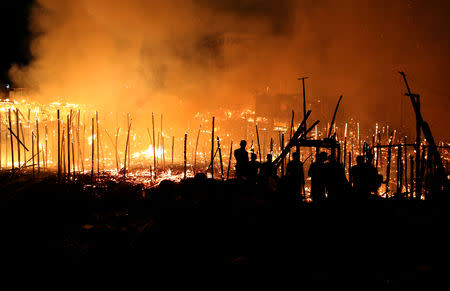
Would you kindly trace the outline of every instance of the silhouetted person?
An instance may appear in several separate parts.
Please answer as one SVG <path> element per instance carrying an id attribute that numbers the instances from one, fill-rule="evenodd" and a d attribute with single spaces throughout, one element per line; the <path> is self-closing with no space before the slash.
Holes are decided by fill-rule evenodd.
<path id="1" fill-rule="evenodd" d="M 241 140 L 240 144 L 240 148 L 235 150 L 234 152 L 234 156 L 236 160 L 236 177 L 239 178 L 245 177 L 247 176 L 248 164 L 249 163 L 248 152 L 246 151 L 246 147 L 247 143 L 245 140 Z"/>
<path id="2" fill-rule="evenodd" d="M 304 182 L 305 184 L 304 177 L 303 164 L 300 160 L 300 153 L 298 152 L 294 152 L 293 155 L 293 160 L 289 161 L 287 164 L 286 170 L 288 179 L 287 180 L 290 185 L 290 187 L 297 197 L 302 195 L 304 191 Z"/>
<path id="3" fill-rule="evenodd" d="M 338 162 L 334 156 L 330 155 L 328 158 L 328 162 L 325 165 L 325 184 L 328 195 L 328 199 L 336 201 L 342 199 L 348 189 L 347 188 L 347 184 L 348 182 L 345 175 L 345 171 L 341 164 Z"/>
<path id="4" fill-rule="evenodd" d="M 251 159 L 248 166 L 248 179 L 253 182 L 257 182 L 256 181 L 258 175 L 258 171 L 260 167 L 260 164 L 257 160 L 256 162 L 257 156 L 255 153 L 251 153 Z"/>
<path id="5" fill-rule="evenodd" d="M 367 154 L 366 169 L 367 173 L 368 181 L 369 192 L 372 193 L 376 194 L 377 190 L 381 186 L 382 176 L 378 174 L 378 172 L 376 168 L 373 164 L 373 156 L 370 152 Z"/>
<path id="6" fill-rule="evenodd" d="M 322 152 L 316 155 L 316 159 L 311 165 L 308 171 L 308 174 L 311 178 L 311 197 L 314 202 L 319 202 L 325 199 L 325 178 L 326 172 L 324 163 L 327 158 L 327 152 Z"/>
<path id="7" fill-rule="evenodd" d="M 369 180 L 370 180 L 368 168 L 364 160 L 363 156 L 360 155 L 356 157 L 356 165 L 351 168 L 350 170 L 351 182 L 354 190 L 359 198 L 365 199 L 369 197 L 370 193 L 370 184 Z"/>
<path id="8" fill-rule="evenodd" d="M 266 160 L 265 162 L 261 164 L 259 178 L 260 176 L 260 182 L 262 186 L 273 191 L 274 190 L 276 189 L 277 176 L 276 175 L 276 169 L 273 164 L 272 161 L 272 156 L 273 155 L 269 154 L 266 156 Z"/>
<path id="9" fill-rule="evenodd" d="M 275 169 L 272 163 L 272 154 L 268 154 L 266 157 L 266 162 L 264 162 L 261 166 L 261 168 L 260 173 L 263 178 L 266 178 L 275 176 L 274 169 Z"/>

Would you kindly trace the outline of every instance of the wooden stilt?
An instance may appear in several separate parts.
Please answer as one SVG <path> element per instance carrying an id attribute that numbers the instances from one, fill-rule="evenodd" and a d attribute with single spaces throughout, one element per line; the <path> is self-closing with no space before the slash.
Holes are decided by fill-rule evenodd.
<path id="1" fill-rule="evenodd" d="M 217 143 L 219 154 L 220 165 L 221 171 L 221 178 L 223 182 L 224 179 L 224 174 L 223 165 L 221 149 L 220 144 L 220 140 L 218 135 L 217 137 Z"/>
<path id="2" fill-rule="evenodd" d="M 231 139 L 230 150 L 229 159 L 227 171 L 227 178 L 226 178 L 228 181 L 230 172 L 231 167 L 232 155 L 233 146 L 233 142 Z"/>
<path id="3" fill-rule="evenodd" d="M 212 122 L 212 128 L 211 145 L 211 178 L 214 179 L 214 132 L 215 122 L 215 118 L 213 115 Z"/>
<path id="4" fill-rule="evenodd" d="M 256 129 L 257 140 L 258 146 L 258 150 L 259 158 L 260 162 L 262 162 L 261 151 L 260 144 L 259 133 L 257 124 L 255 125 Z"/>
<path id="5" fill-rule="evenodd" d="M 11 164 L 12 174 L 14 174 L 14 149 L 13 136 L 11 131 L 10 135 L 10 139 L 11 147 L 10 145 L 11 157 Z M 10 132 L 12 129 L 11 113 L 11 109 L 8 109 L 9 128 Z"/>
<path id="6" fill-rule="evenodd" d="M 58 180 L 62 179 L 61 178 L 61 160 L 60 149 L 61 145 L 60 136 L 60 111 L 58 108 L 57 113 L 57 137 L 58 151 L 57 155 L 58 171 Z"/>
<path id="7" fill-rule="evenodd" d="M 196 141 L 194 153 L 194 161 L 193 170 L 195 174 L 196 171 L 196 166 L 197 154 L 199 138 L 201 130 L 201 125 L 202 127 L 201 123 L 200 125 L 197 136 Z"/>
<path id="8" fill-rule="evenodd" d="M 155 133 L 154 116 L 153 111 L 152 113 L 152 121 L 153 139 L 153 162 L 154 166 L 153 167 L 154 177 L 156 177 L 156 148 Z"/>
<path id="9" fill-rule="evenodd" d="M 187 154 L 187 132 L 185 132 L 184 141 L 184 179 L 188 178 L 187 177 L 187 157 L 186 152 Z"/>
<path id="10" fill-rule="evenodd" d="M 20 122 L 19 115 L 19 110 L 17 107 L 15 111 L 16 115 L 16 126 L 17 144 L 17 154 L 19 166 L 20 168 L 20 156 L 21 158 L 20 151 L 20 144 L 19 140 L 20 138 L 19 123 Z"/>

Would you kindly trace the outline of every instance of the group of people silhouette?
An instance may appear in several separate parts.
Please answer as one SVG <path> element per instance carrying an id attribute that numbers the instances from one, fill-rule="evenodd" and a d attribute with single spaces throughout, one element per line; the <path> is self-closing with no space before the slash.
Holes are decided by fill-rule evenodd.
<path id="1" fill-rule="evenodd" d="M 318 152 L 310 166 L 307 173 L 311 180 L 310 197 L 313 202 L 320 202 L 326 200 L 338 201 L 347 198 L 350 194 L 357 199 L 368 199 L 380 187 L 382 177 L 378 174 L 377 170 L 373 165 L 373 159 L 372 155 L 360 156 L 356 156 L 356 165 L 352 167 L 349 172 L 350 181 L 347 179 L 343 165 L 337 160 L 333 154 L 328 155 L 326 152 Z M 257 153 L 251 152 L 249 161 L 249 154 L 246 149 L 247 141 L 242 140 L 239 148 L 234 151 L 234 156 L 236 160 L 236 177 L 239 179 L 246 179 L 251 182 L 260 184 L 264 187 L 275 188 L 279 185 L 284 191 L 301 200 L 306 196 L 305 185 L 304 164 L 300 159 L 300 152 L 296 151 L 292 153 L 292 159 L 286 164 L 286 175 L 279 178 L 277 174 L 277 168 L 272 162 L 272 154 L 267 154 L 265 162 L 257 162 Z"/>

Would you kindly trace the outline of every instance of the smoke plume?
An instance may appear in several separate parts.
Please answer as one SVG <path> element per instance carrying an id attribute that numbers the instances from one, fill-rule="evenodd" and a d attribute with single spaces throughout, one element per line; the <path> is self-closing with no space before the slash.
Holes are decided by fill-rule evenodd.
<path id="1" fill-rule="evenodd" d="M 196 112 L 220 107 L 252 107 L 256 92 L 293 93 L 300 91 L 297 77 L 307 76 L 307 95 L 309 101 L 320 99 L 331 113 L 340 94 L 345 96 L 337 120 L 351 116 L 370 126 L 377 121 L 385 121 L 413 129 L 413 110 L 403 94 L 406 90 L 397 71 L 404 70 L 409 75 L 412 90 L 422 95 L 422 110 L 437 138 L 450 138 L 447 128 L 450 99 L 446 86 L 450 80 L 447 70 L 450 64 L 449 50 L 450 46 L 448 13 L 450 4 L 441 1 L 409 0 L 346 1 L 324 0 L 318 1 L 264 0 L 152 0 L 76 0 L 38 0 L 34 5 L 30 27 L 33 33 L 32 49 L 33 61 L 26 67 L 13 66 L 9 72 L 16 85 L 35 89 L 41 101 L 60 99 L 106 107 L 111 110 L 129 111 L 145 115 L 152 111 L 165 112 L 171 120 L 181 122 Z M 293 109 L 300 112 L 298 105 L 293 104 Z"/>

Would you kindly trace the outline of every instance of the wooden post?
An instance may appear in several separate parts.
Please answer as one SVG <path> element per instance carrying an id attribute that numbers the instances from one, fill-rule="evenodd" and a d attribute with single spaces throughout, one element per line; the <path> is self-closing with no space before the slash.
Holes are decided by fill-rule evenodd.
<path id="1" fill-rule="evenodd" d="M 405 135 L 404 140 L 404 178 L 405 190 L 406 196 L 409 190 L 408 185 L 408 177 L 407 175 L 408 167 L 407 150 L 408 152 L 407 143 L 407 138 Z"/>
<path id="2" fill-rule="evenodd" d="M 161 122 L 160 126 L 161 132 L 161 142 L 162 152 L 162 156 L 163 172 L 165 169 L 165 159 L 164 146 L 164 142 L 163 125 L 163 116 L 161 113 Z"/>
<path id="3" fill-rule="evenodd" d="M 281 167 L 281 177 L 284 177 L 285 173 L 285 159 L 283 159 Z M 280 148 L 282 153 L 284 149 L 284 137 L 285 139 L 284 132 L 281 136 L 281 143 Z"/>
<path id="4" fill-rule="evenodd" d="M 154 166 L 153 168 L 154 176 L 156 176 L 156 148 L 155 133 L 154 118 L 154 114 L 152 111 L 152 121 L 153 137 L 153 150 L 154 158 L 153 156 Z"/>
<path id="5" fill-rule="evenodd" d="M 201 130 L 201 125 L 202 127 L 201 123 L 200 125 L 197 136 L 196 141 L 194 153 L 194 161 L 193 170 L 195 174 L 196 171 L 196 161 L 197 153 L 199 138 Z"/>
<path id="6" fill-rule="evenodd" d="M 259 133 L 258 129 L 257 124 L 255 124 L 256 130 L 257 140 L 258 146 L 258 150 L 260 162 L 262 162 L 261 151 L 260 144 Z"/>
<path id="7" fill-rule="evenodd" d="M 116 163 L 117 169 L 119 172 L 120 164 L 120 159 L 118 151 L 118 139 L 120 132 L 120 127 L 118 127 L 116 132 L 115 141 L 115 145 L 116 159 Z"/>
<path id="8" fill-rule="evenodd" d="M 3 121 L 2 118 L 2 114 L 0 111 L 0 171 L 2 167 L 2 133 L 1 135 L 2 131 L 2 125 Z"/>
<path id="9" fill-rule="evenodd" d="M 91 135 L 91 183 L 93 183 L 94 179 L 93 180 L 94 172 L 94 162 L 95 148 L 94 131 L 94 118 L 92 118 Z"/>
<path id="10" fill-rule="evenodd" d="M 12 133 L 10 133 L 10 137 L 11 147 L 10 146 L 11 154 L 11 159 L 12 165 L 11 170 L 12 168 L 12 174 L 14 174 L 14 148 L 13 137 Z M 9 127 L 10 131 L 12 131 L 11 111 L 11 109 L 8 109 Z"/>
<path id="11" fill-rule="evenodd" d="M 187 148 L 187 132 L 185 132 L 184 141 L 184 179 L 188 178 L 187 177 L 187 154 L 186 156 Z"/>
<path id="12" fill-rule="evenodd" d="M 65 155 L 65 129 L 63 126 L 62 135 L 61 152 L 61 160 L 62 164 L 63 176 L 66 174 L 66 170 Z"/>
<path id="13" fill-rule="evenodd" d="M 220 144 L 220 140 L 218 135 L 217 137 L 217 144 L 219 153 L 219 157 L 221 170 L 221 178 L 223 182 L 224 179 L 224 174 L 223 165 L 221 149 Z"/>
<path id="14" fill-rule="evenodd" d="M 60 141 L 61 143 L 60 136 L 60 111 L 58 108 L 57 113 L 57 137 L 58 151 L 57 155 L 58 171 L 58 180 L 60 180 L 61 176 L 61 163 L 60 148 L 61 146 Z"/>
<path id="15" fill-rule="evenodd" d="M 70 131 L 70 123 L 71 123 L 70 119 L 70 115 L 67 115 L 67 158 L 68 162 L 67 163 L 68 167 L 67 172 L 67 178 L 70 179 L 71 171 L 70 166 L 71 168 L 71 151 L 70 136 L 71 138 Z"/>
<path id="16" fill-rule="evenodd" d="M 399 143 L 398 147 L 397 158 L 397 194 L 401 194 L 402 193 L 403 183 L 403 172 L 402 153 L 402 147 Z"/>
<path id="17" fill-rule="evenodd" d="M 417 185 L 417 189 L 420 189 L 420 192 L 418 192 L 419 196 L 415 198 L 421 199 L 422 195 L 423 195 L 422 190 L 422 185 L 424 181 L 425 163 L 425 145 L 422 145 L 422 155 L 420 160 L 419 160 L 421 164 L 419 168 L 420 168 L 420 171 L 417 177 L 417 182 L 416 180 Z"/>
<path id="18" fill-rule="evenodd" d="M 20 145 L 19 138 L 20 140 L 19 123 L 20 122 L 19 115 L 19 110 L 17 107 L 15 111 L 16 115 L 16 124 L 17 142 L 17 150 L 19 166 L 20 167 Z"/>
<path id="19" fill-rule="evenodd" d="M 342 94 L 339 98 L 337 105 L 336 105 L 334 113 L 332 119 L 329 130 L 328 134 L 328 138 L 332 137 L 331 136 L 332 129 L 334 124 L 336 115 L 341 101 L 343 97 Z"/>
<path id="20" fill-rule="evenodd" d="M 132 164 L 131 163 L 131 142 L 130 144 L 128 140 L 127 142 L 128 148 L 128 155 L 127 157 L 128 165 Z M 131 126 L 130 113 L 127 114 L 127 119 L 129 130 L 131 130 Z"/>
<path id="21" fill-rule="evenodd" d="M 97 136 L 97 175 L 99 175 L 99 164 L 100 154 L 100 139 L 99 122 L 98 111 L 96 111 L 95 114 L 96 122 Z"/>
<path id="22" fill-rule="evenodd" d="M 392 144 L 393 136 L 391 133 L 391 135 L 388 147 L 388 152 L 386 174 L 386 198 L 388 197 L 388 193 L 390 190 L 389 182 L 390 180 L 390 174 L 391 162 Z"/>
<path id="23" fill-rule="evenodd" d="M 25 135 L 23 129 L 23 125 L 24 124 L 20 123 L 20 129 L 23 140 L 24 144 L 25 142 Z M 27 159 L 25 146 L 24 148 L 23 146 L 24 160 L 24 166 L 27 162 Z M 20 166 L 20 161 L 19 163 L 19 168 Z"/>
<path id="24" fill-rule="evenodd" d="M 293 109 L 292 112 L 291 121 L 289 135 L 289 140 L 291 140 L 293 134 L 294 126 L 294 119 L 295 113 Z M 291 158 L 291 151 L 289 151 L 289 155 L 288 159 L 290 162 Z"/>
<path id="25" fill-rule="evenodd" d="M 412 155 L 410 155 L 410 195 L 409 195 L 411 200 L 412 199 L 414 198 L 413 194 L 414 184 L 414 159 Z"/>
<path id="26" fill-rule="evenodd" d="M 34 134 L 32 131 L 32 173 L 34 179 L 35 176 L 35 170 L 34 155 Z"/>
<path id="27" fill-rule="evenodd" d="M 127 156 L 129 144 L 129 139 L 131 126 L 131 122 L 129 122 L 127 137 L 126 144 L 125 152 L 124 165 L 124 177 L 126 177 L 127 167 Z"/>
<path id="28" fill-rule="evenodd" d="M 44 127 L 45 129 L 45 169 L 47 172 L 48 168 L 48 127 L 46 123 Z"/>
<path id="29" fill-rule="evenodd" d="M 37 172 L 39 175 L 40 171 L 40 143 L 39 126 L 39 121 L 40 120 L 36 119 L 36 137 L 37 155 Z"/>
<path id="30" fill-rule="evenodd" d="M 214 179 L 214 130 L 215 122 L 215 118 L 213 115 L 212 122 L 212 128 L 211 145 L 211 178 Z"/>
<path id="31" fill-rule="evenodd" d="M 227 180 L 229 179 L 229 175 L 231 166 L 232 156 L 233 142 L 231 139 L 230 150 L 229 159 L 227 171 Z"/>
<path id="32" fill-rule="evenodd" d="M 346 165 L 347 151 L 347 123 L 345 123 L 344 140 L 343 157 L 343 167 L 345 170 Z"/>

